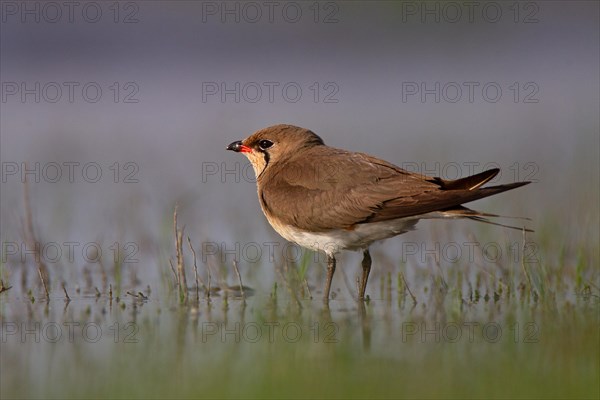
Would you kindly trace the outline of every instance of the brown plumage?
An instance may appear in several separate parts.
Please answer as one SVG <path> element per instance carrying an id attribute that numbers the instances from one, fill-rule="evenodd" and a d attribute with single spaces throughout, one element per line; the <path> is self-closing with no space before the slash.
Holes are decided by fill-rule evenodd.
<path id="1" fill-rule="evenodd" d="M 485 217 L 496 216 L 467 209 L 462 204 L 525 185 L 530 182 L 520 182 L 484 188 L 480 187 L 497 175 L 499 169 L 493 169 L 468 177 L 451 181 L 407 171 L 387 162 L 368 155 L 326 146 L 319 136 L 306 129 L 290 125 L 276 125 L 258 131 L 243 141 L 230 144 L 227 149 L 244 153 L 252 163 L 257 177 L 257 189 L 262 209 L 272 226 L 284 237 L 305 247 L 326 252 L 329 258 L 329 273 L 325 297 L 328 297 L 330 280 L 335 268 L 335 253 L 345 249 L 363 249 L 367 263 L 363 262 L 363 280 L 359 297 L 363 298 L 370 265 L 368 246 L 374 241 L 384 239 L 412 229 L 419 218 L 454 218 L 463 217 L 489 222 Z"/>

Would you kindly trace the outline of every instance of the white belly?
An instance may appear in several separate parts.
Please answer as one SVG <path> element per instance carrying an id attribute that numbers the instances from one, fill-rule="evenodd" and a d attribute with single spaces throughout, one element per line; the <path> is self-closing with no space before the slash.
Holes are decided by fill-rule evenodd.
<path id="1" fill-rule="evenodd" d="M 389 238 L 414 229 L 415 224 L 418 222 L 419 218 L 406 218 L 373 223 L 357 224 L 353 230 L 339 229 L 322 232 L 309 232 L 300 230 L 292 227 L 275 224 L 271 221 L 269 221 L 275 230 L 286 239 L 311 250 L 324 252 L 329 255 L 333 255 L 343 250 L 358 250 L 368 248 L 373 242 Z"/>

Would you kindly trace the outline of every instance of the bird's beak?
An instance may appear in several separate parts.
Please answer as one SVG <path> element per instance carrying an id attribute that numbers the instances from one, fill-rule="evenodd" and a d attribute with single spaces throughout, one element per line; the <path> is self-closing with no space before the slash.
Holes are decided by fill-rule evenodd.
<path id="1" fill-rule="evenodd" d="M 248 147 L 242 144 L 242 141 L 235 141 L 228 145 L 226 149 L 229 150 L 236 152 L 240 152 L 244 153 L 247 152 L 251 152 L 251 148 Z"/>

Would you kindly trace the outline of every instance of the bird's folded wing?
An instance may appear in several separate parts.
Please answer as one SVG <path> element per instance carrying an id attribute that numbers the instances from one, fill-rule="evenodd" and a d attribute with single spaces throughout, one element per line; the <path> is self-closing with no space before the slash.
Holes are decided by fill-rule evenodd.
<path id="1" fill-rule="evenodd" d="M 315 232 L 336 229 L 353 229 L 356 224 L 375 222 L 414 216 L 436 211 L 450 211 L 465 203 L 525 185 L 530 182 L 520 182 L 483 188 L 479 187 L 495 176 L 499 170 L 489 170 L 473 176 L 454 181 L 448 181 L 407 171 L 387 162 L 365 154 L 318 146 L 311 149 L 310 153 L 288 160 L 267 177 L 269 184 L 261 185 L 260 199 L 265 210 L 282 223 L 301 229 Z M 479 213 L 471 210 L 475 216 Z"/>
<path id="2" fill-rule="evenodd" d="M 268 177 L 268 184 L 262 185 L 260 196 L 264 208 L 282 223 L 304 230 L 315 231 L 324 231 L 332 229 L 350 229 L 358 223 L 374 222 L 415 215 L 460 204 L 460 197 L 458 193 L 448 196 L 449 192 L 460 192 L 442 190 L 440 183 L 427 176 L 411 173 L 382 160 L 363 154 L 328 148 L 326 152 L 321 153 L 318 147 L 310 155 L 304 154 L 303 158 L 289 160 L 275 173 Z M 312 163 L 307 163 L 305 159 L 311 159 Z"/>

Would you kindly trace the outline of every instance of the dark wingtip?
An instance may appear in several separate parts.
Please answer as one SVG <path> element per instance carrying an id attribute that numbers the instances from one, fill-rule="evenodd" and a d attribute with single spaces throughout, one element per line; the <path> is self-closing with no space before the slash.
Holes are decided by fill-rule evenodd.
<path id="1" fill-rule="evenodd" d="M 483 172 L 463 178 L 455 180 L 446 180 L 439 178 L 434 178 L 435 183 L 439 184 L 443 190 L 473 190 L 478 188 L 492 179 L 500 172 L 500 168 L 493 168 Z"/>

